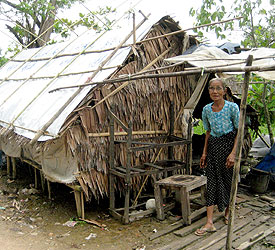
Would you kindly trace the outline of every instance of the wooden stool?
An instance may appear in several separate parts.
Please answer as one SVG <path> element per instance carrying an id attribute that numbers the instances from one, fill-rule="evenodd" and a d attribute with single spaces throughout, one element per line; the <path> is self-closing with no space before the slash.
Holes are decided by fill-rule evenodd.
<path id="1" fill-rule="evenodd" d="M 154 193 L 155 197 L 156 205 L 157 218 L 160 220 L 164 220 L 163 197 L 162 198 L 161 186 L 179 189 L 180 193 L 181 206 L 182 212 L 182 216 L 184 224 L 191 225 L 191 220 L 200 214 L 206 211 L 205 206 L 191 213 L 190 202 L 189 192 L 196 188 L 201 187 L 201 198 L 204 199 L 204 194 L 206 186 L 206 176 L 182 175 L 175 175 L 164 179 L 157 181 L 154 186 Z"/>

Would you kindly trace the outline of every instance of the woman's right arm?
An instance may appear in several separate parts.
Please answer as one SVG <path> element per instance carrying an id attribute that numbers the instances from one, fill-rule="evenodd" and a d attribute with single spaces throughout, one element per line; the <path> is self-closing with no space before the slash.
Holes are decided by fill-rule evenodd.
<path id="1" fill-rule="evenodd" d="M 205 140 L 203 151 L 200 161 L 200 168 L 205 168 L 207 164 L 206 159 L 207 155 L 208 141 L 208 140 L 210 136 L 210 131 L 206 131 Z"/>

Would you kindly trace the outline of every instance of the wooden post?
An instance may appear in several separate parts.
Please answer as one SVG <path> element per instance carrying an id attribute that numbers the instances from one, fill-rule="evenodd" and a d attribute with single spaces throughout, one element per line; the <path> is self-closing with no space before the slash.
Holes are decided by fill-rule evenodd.
<path id="1" fill-rule="evenodd" d="M 48 197 L 51 201 L 52 196 L 51 198 L 51 189 L 50 182 L 51 181 L 47 180 L 48 193 Z"/>
<path id="2" fill-rule="evenodd" d="M 170 123 L 169 136 L 174 135 L 174 125 L 175 121 L 174 108 L 174 104 L 171 100 L 170 107 Z M 173 147 L 174 146 L 170 146 L 169 148 L 168 146 L 168 159 L 172 160 L 173 158 L 174 160 Z"/>
<path id="3" fill-rule="evenodd" d="M 34 167 L 34 172 L 35 182 L 35 186 L 34 186 L 36 190 L 38 188 L 38 184 L 37 173 L 38 170 L 35 168 Z"/>
<path id="4" fill-rule="evenodd" d="M 85 212 L 84 197 L 84 193 L 85 192 L 81 191 L 81 215 L 82 219 L 85 219 Z"/>
<path id="5" fill-rule="evenodd" d="M 165 218 L 163 206 L 163 197 L 161 192 L 161 188 L 159 184 L 157 183 L 155 183 L 154 186 L 154 190 L 155 202 L 157 215 L 157 219 L 162 220 L 166 219 Z"/>
<path id="6" fill-rule="evenodd" d="M 15 157 L 11 157 L 12 165 L 12 179 L 16 179 L 16 173 L 17 175 L 16 168 L 16 164 Z"/>
<path id="7" fill-rule="evenodd" d="M 11 162 L 10 157 L 6 155 L 7 169 L 7 175 L 9 179 L 11 176 Z"/>
<path id="8" fill-rule="evenodd" d="M 42 191 L 44 194 L 45 190 L 45 180 L 42 170 L 40 170 L 40 174 L 41 184 Z"/>
<path id="9" fill-rule="evenodd" d="M 186 174 L 190 175 L 192 171 L 192 143 L 188 143 L 187 145 L 186 162 Z M 192 118 L 191 113 L 188 121 L 187 138 L 187 140 L 192 140 Z"/>
<path id="10" fill-rule="evenodd" d="M 190 216 L 191 212 L 190 207 L 190 203 L 189 192 L 187 191 L 187 187 L 181 187 L 180 190 L 181 203 L 182 215 L 183 222 L 185 225 L 189 225 L 191 224 L 191 220 Z"/>
<path id="11" fill-rule="evenodd" d="M 110 170 L 113 170 L 114 168 L 114 119 L 111 113 L 109 113 L 110 125 L 110 137 L 109 156 L 109 164 Z M 109 202 L 109 206 L 111 210 L 115 208 L 115 191 L 114 184 L 115 186 L 114 180 L 114 176 L 109 170 L 109 194 L 110 198 Z M 111 110 L 113 113 L 113 106 L 111 106 Z"/>
<path id="12" fill-rule="evenodd" d="M 129 209 L 130 193 L 130 189 L 131 181 L 130 177 L 131 159 L 131 153 L 130 148 L 132 144 L 132 122 L 129 122 L 128 134 L 127 143 L 127 158 L 126 169 L 125 188 L 125 199 L 124 214 L 123 223 L 128 224 L 129 222 Z"/>
<path id="13" fill-rule="evenodd" d="M 234 216 L 235 206 L 237 191 L 238 183 L 238 179 L 240 167 L 242 143 L 244 134 L 244 127 L 246 112 L 246 108 L 248 92 L 250 73 L 250 71 L 246 71 L 248 72 L 245 72 L 244 83 L 242 87 L 242 97 L 240 107 L 240 117 L 237 137 L 237 141 L 236 158 L 234 166 L 233 176 L 232 181 L 231 192 L 229 208 L 229 220 L 227 232 L 226 249 L 227 250 L 231 250 L 232 248 L 232 240 L 234 221 Z M 249 55 L 246 62 L 246 66 L 250 66 L 252 65 L 253 57 L 252 55 Z"/>
<path id="14" fill-rule="evenodd" d="M 74 190 L 75 201 L 76 203 L 77 215 L 80 219 L 81 217 L 82 210 L 81 207 L 81 194 L 79 193 L 82 193 L 76 190 Z"/>

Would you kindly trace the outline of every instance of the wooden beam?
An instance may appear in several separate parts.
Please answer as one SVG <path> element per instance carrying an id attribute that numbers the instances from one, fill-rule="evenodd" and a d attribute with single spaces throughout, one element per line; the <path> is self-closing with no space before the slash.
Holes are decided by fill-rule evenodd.
<path id="1" fill-rule="evenodd" d="M 198 69 L 190 70 L 186 70 L 177 72 L 157 74 L 150 74 L 135 76 L 129 75 L 126 77 L 117 78 L 113 79 L 110 79 L 98 82 L 93 82 L 80 85 L 73 85 L 65 87 L 57 88 L 50 91 L 51 92 L 52 92 L 63 89 L 74 88 L 84 87 L 93 85 L 112 84 L 116 83 L 127 82 L 144 79 L 148 79 L 173 77 L 177 77 L 187 75 L 201 74 L 203 70 L 203 73 L 214 73 L 237 72 L 247 72 L 256 71 L 260 72 L 269 71 L 274 71 L 275 69 L 275 65 L 271 66 L 227 66 L 207 67 Z M 103 99 L 97 104 L 92 107 L 92 108 L 106 100 L 109 96 L 114 94 L 121 90 L 123 88 L 129 84 L 125 83 L 121 85 L 115 90 Z"/>

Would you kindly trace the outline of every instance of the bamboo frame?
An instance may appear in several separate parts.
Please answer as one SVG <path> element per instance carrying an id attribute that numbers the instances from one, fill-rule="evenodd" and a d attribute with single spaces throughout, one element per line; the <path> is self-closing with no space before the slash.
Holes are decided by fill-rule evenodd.
<path id="1" fill-rule="evenodd" d="M 93 106 L 90 108 L 93 109 L 97 106 L 105 101 L 117 93 L 122 89 L 128 85 L 130 84 L 130 76 L 127 81 L 126 79 L 126 83 L 125 83 L 121 85 L 109 94 L 106 96 L 101 100 Z M 170 48 L 169 48 L 151 62 L 142 70 L 141 71 L 141 72 L 148 69 L 150 67 L 154 64 L 160 59 L 167 54 L 170 50 Z M 82 85 L 84 86 L 87 84 Z M 56 90 L 51 90 L 53 91 L 57 90 L 55 89 Z"/>
<path id="2" fill-rule="evenodd" d="M 96 70 L 86 70 L 88 71 L 76 72 L 68 73 L 64 74 L 60 74 L 59 77 L 62 77 L 74 75 L 85 74 L 94 72 Z M 23 81 L 27 79 L 28 78 L 11 78 L 7 79 L 0 79 L 0 81 Z M 48 79 L 56 77 L 53 74 L 52 76 L 47 76 L 33 77 L 29 78 L 32 80 L 41 79 Z M 122 65 L 116 65 L 114 66 L 113 66 L 102 68 L 102 70 L 106 70 L 120 67 Z"/>
<path id="3" fill-rule="evenodd" d="M 71 102 L 82 90 L 82 88 L 79 88 L 67 101 L 49 121 L 42 127 L 41 131 L 38 132 L 30 142 L 30 144 L 32 144 L 38 140 L 42 134 L 44 130 L 46 130 L 56 119 Z M 97 69 L 90 78 L 91 79 L 93 79 L 96 75 L 103 67 L 114 55 L 121 47 L 131 36 L 133 32 L 133 31 L 127 35 L 125 39 L 121 41 L 121 42 L 113 52 L 99 65 Z M 138 29 L 146 20 L 147 20 L 150 15 L 148 15 L 146 19 L 145 17 L 137 26 Z M 104 34 L 108 31 L 105 31 L 93 42 L 88 46 L 86 47 L 88 48 Z M 64 67 L 67 68 L 68 66 Z M 80 53 L 79 56 L 81 55 Z"/>
<path id="4" fill-rule="evenodd" d="M 192 70 L 187 70 L 176 72 L 170 73 L 154 74 L 150 74 L 139 76 L 134 76 L 130 75 L 127 77 L 111 79 L 106 80 L 102 81 L 96 82 L 80 85 L 75 85 L 59 88 L 54 89 L 49 92 L 52 92 L 57 91 L 62 89 L 73 88 L 77 88 L 81 86 L 84 87 L 92 85 L 111 84 L 124 82 L 144 79 L 157 78 L 176 77 L 180 76 L 196 74 L 201 73 L 214 73 L 235 72 L 244 72 L 257 71 L 261 72 L 266 71 L 274 71 L 275 69 L 275 65 L 271 66 L 248 66 L 232 67 L 224 66 L 218 67 L 212 68 L 214 67 L 208 67 Z M 122 88 L 128 85 L 128 84 L 123 83 L 126 85 L 122 85 L 118 88 Z"/>
<path id="5" fill-rule="evenodd" d="M 131 43 L 129 44 L 124 45 L 120 48 L 132 47 L 134 45 L 138 44 L 142 44 L 142 43 L 170 36 L 186 32 L 187 31 L 202 28 L 207 27 L 213 25 L 220 24 L 232 21 L 233 20 L 237 20 L 242 18 L 243 17 L 239 17 L 231 19 L 230 19 L 219 22 L 215 22 L 208 24 L 197 26 L 190 28 L 169 33 L 159 36 L 149 38 L 141 41 L 137 41 L 136 44 Z M 88 50 L 83 54 L 94 53 L 99 53 L 113 50 L 117 47 L 113 47 L 109 48 L 100 50 L 96 50 L 88 51 Z M 30 61 L 36 61 L 47 60 L 51 59 L 48 57 L 43 57 L 45 58 L 40 58 L 32 60 Z M 70 56 L 77 55 L 77 53 L 74 53 L 70 54 L 63 54 L 58 57 L 65 56 Z M 17 60 L 13 59 L 13 61 L 17 61 L 19 62 L 22 60 Z"/>
<path id="6" fill-rule="evenodd" d="M 15 73 L 22 67 L 24 66 L 24 64 L 28 62 L 46 46 L 46 44 L 43 46 L 35 53 L 29 58 L 25 60 L 22 60 L 23 64 L 19 65 L 8 77 L 0 82 L 0 85 L 7 79 Z M 52 27 L 54 26 L 50 26 L 49 28 L 45 30 L 45 32 L 41 33 L 38 37 L 33 40 L 34 43 L 40 36 L 41 36 L 46 32 Z M 33 43 L 29 43 L 31 44 L 28 44 L 28 46 L 23 46 L 21 43 L 21 47 L 22 46 L 26 49 Z M 9 62 L 13 61 L 13 59 L 10 59 Z M 22 49 L 21 53 L 23 51 Z M 55 25 L 54 23 L 53 25 Z M 18 57 L 18 54 L 17 55 Z"/>
<path id="7" fill-rule="evenodd" d="M 22 126 L 15 125 L 4 121 L 0 120 L 1 123 L 6 123 L 4 124 L 11 125 L 13 127 L 28 131 L 30 132 L 37 133 L 37 131 L 35 130 L 30 129 L 22 127 Z M 56 137 L 56 135 L 53 135 L 46 131 L 42 134 L 53 137 Z"/>
<path id="8" fill-rule="evenodd" d="M 134 131 L 133 130 L 132 135 L 151 135 L 162 134 L 166 134 L 169 132 L 162 130 L 156 130 L 154 131 Z M 110 135 L 110 133 L 108 132 L 105 132 L 101 133 L 89 133 L 88 136 L 91 137 L 109 137 Z M 117 136 L 126 136 L 127 134 L 127 132 L 114 132 L 114 135 Z M 178 134 L 183 133 L 179 130 L 177 130 L 173 133 Z"/>

